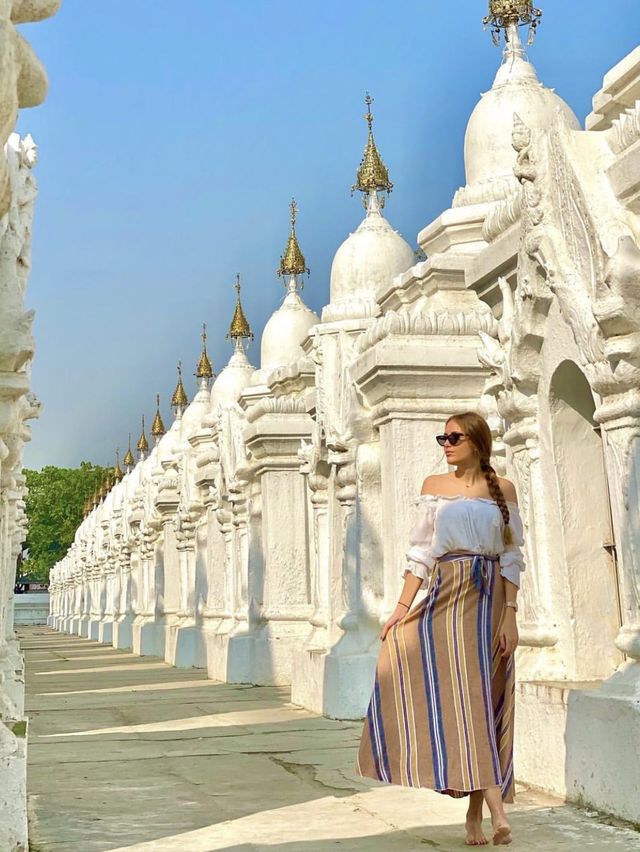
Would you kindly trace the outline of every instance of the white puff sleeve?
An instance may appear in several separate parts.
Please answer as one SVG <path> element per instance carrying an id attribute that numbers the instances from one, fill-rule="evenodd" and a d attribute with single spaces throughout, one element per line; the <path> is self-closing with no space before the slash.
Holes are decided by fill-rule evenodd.
<path id="1" fill-rule="evenodd" d="M 435 519 L 437 507 L 437 499 L 431 495 L 423 495 L 418 503 L 418 511 L 416 519 L 409 536 L 409 548 L 406 554 L 406 563 L 402 571 L 403 579 L 409 572 L 423 580 L 421 588 L 426 590 L 431 572 L 437 559 L 431 554 L 431 546 L 435 529 Z"/>
<path id="2" fill-rule="evenodd" d="M 503 553 L 500 554 L 501 575 L 518 587 L 520 586 L 520 573 L 525 570 L 524 556 L 521 548 L 524 544 L 524 536 L 523 525 L 518 506 L 515 502 L 508 501 L 508 505 L 510 517 L 510 525 L 513 535 L 513 543 L 509 545 L 505 545 Z"/>

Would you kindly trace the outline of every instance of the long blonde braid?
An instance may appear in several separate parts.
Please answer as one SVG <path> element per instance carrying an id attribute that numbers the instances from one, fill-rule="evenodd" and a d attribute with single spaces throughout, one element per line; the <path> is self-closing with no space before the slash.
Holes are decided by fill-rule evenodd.
<path id="1" fill-rule="evenodd" d="M 491 465 L 488 460 L 480 460 L 480 467 L 484 474 L 491 496 L 495 500 L 502 515 L 504 523 L 503 540 L 505 544 L 513 544 L 513 535 L 510 523 L 510 513 L 505 499 L 495 470 Z"/>

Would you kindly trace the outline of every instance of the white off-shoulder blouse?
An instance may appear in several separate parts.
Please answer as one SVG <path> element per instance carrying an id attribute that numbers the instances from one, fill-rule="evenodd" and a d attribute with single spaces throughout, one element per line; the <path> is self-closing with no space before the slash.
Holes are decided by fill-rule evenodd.
<path id="1" fill-rule="evenodd" d="M 480 497 L 450 496 L 425 494 L 416 500 L 418 514 L 410 534 L 410 546 L 406 554 L 406 564 L 402 572 L 403 578 L 409 572 L 423 579 L 422 588 L 427 588 L 428 580 L 437 558 L 449 552 L 462 550 L 500 557 L 501 575 L 519 587 L 520 583 L 520 573 L 526 569 L 521 548 L 524 543 L 523 527 L 517 503 L 506 501 L 510 516 L 510 525 L 513 535 L 513 544 L 505 545 L 503 541 L 503 518 L 497 503 L 492 499 Z"/>

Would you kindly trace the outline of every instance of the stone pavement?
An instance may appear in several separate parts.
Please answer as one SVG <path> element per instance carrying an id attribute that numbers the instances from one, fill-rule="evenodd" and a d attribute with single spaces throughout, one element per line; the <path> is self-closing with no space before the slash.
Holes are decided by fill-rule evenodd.
<path id="1" fill-rule="evenodd" d="M 351 775 L 362 724 L 328 720 L 291 705 L 285 688 L 230 685 L 209 681 L 201 670 L 177 670 L 154 658 L 135 655 L 44 628 L 24 628 L 20 633 L 27 662 L 27 711 L 29 718 L 29 788 L 32 849 L 38 852 L 101 852 L 108 850 L 135 852 L 325 852 L 336 849 L 352 852 L 406 852 L 465 849 L 461 826 L 466 805 L 435 793 L 368 783 Z M 511 850 L 595 850 L 640 850 L 640 835 L 546 797 L 522 790 L 509 810 L 516 839 Z"/>

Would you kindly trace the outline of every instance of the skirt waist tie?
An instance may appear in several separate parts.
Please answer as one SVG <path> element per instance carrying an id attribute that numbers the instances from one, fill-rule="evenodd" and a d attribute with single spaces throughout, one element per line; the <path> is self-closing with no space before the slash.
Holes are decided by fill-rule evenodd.
<path id="1" fill-rule="evenodd" d="M 472 558 L 471 575 L 477 587 L 481 594 L 488 594 L 490 590 L 490 564 L 498 561 L 499 557 L 486 554 L 462 552 L 450 552 L 440 557 L 440 561 L 445 561 L 462 558 Z"/>

